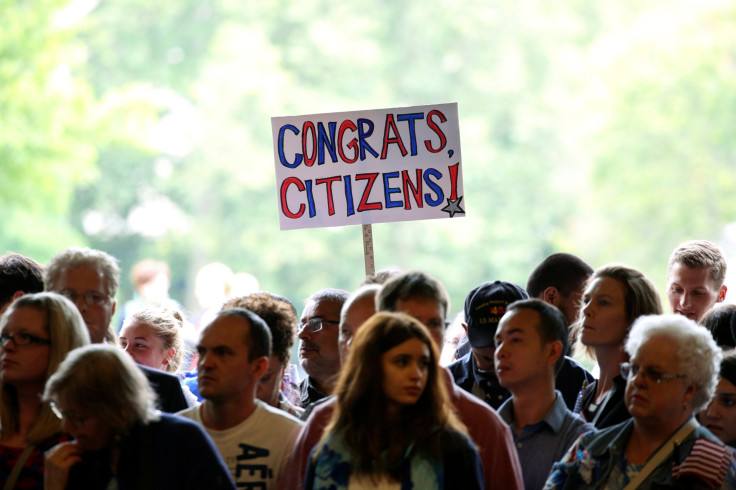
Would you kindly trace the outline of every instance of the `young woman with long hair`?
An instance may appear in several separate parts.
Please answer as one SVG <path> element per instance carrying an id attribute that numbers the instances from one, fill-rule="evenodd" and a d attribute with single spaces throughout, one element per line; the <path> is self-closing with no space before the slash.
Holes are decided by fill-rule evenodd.
<path id="1" fill-rule="evenodd" d="M 482 488 L 482 474 L 478 453 L 467 436 L 465 428 L 452 411 L 438 366 L 438 352 L 426 328 L 419 321 L 405 314 L 381 312 L 374 315 L 359 329 L 353 341 L 346 365 L 342 368 L 336 389 L 337 403 L 333 416 L 312 456 L 307 474 L 306 488 L 324 488 L 373 487 L 397 488 L 410 482 L 414 488 Z"/>

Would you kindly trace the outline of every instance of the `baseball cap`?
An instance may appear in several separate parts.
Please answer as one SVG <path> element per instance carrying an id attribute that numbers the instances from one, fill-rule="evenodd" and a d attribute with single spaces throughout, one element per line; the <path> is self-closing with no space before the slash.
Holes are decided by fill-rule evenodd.
<path id="1" fill-rule="evenodd" d="M 501 281 L 495 281 L 485 283 L 472 290 L 466 297 L 464 309 L 469 341 L 472 347 L 479 348 L 493 346 L 496 328 L 508 305 L 518 300 L 529 299 L 528 295 L 523 288 L 513 283 Z"/>

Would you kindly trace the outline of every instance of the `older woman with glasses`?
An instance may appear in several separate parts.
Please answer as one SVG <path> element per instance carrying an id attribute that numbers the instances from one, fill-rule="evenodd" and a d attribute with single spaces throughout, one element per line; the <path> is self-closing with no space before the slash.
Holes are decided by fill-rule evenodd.
<path id="1" fill-rule="evenodd" d="M 64 428 L 75 439 L 56 446 L 46 453 L 45 490 L 73 489 L 104 490 L 114 488 L 119 490 L 134 489 L 235 489 L 228 471 L 212 442 L 199 426 L 191 421 L 155 410 L 155 395 L 146 378 L 130 356 L 118 348 L 110 345 L 96 344 L 73 350 L 47 382 L 42 399 L 51 403 Z"/>
<path id="2" fill-rule="evenodd" d="M 555 464 L 545 488 L 605 488 L 609 489 L 692 488 L 732 488 L 736 483 L 736 463 L 732 451 L 697 422 L 693 414 L 707 405 L 715 390 L 721 353 L 707 330 L 681 315 L 642 316 L 634 324 L 625 345 L 630 361 L 621 365 L 621 374 L 626 380 L 625 401 L 632 419 L 593 434 L 583 435 L 571 448 L 561 462 Z"/>
<path id="3" fill-rule="evenodd" d="M 60 422 L 54 415 L 48 404 L 40 400 L 46 382 L 70 350 L 90 343 L 87 329 L 77 308 L 62 296 L 55 293 L 39 293 L 22 296 L 14 302 L 0 319 L 0 413 L 0 482 L 4 483 L 4 488 L 43 489 L 44 452 L 64 439 Z"/>

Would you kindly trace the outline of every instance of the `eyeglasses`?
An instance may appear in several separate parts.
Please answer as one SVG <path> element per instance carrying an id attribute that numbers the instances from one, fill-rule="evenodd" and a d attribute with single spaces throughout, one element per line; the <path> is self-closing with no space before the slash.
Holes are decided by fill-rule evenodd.
<path id="1" fill-rule="evenodd" d="M 66 420 L 71 423 L 77 427 L 81 427 L 88 421 L 90 417 L 84 416 L 80 416 L 63 412 L 54 402 L 50 402 L 50 407 L 54 414 L 61 420 Z"/>
<path id="2" fill-rule="evenodd" d="M 323 327 L 323 324 L 339 324 L 339 321 L 332 321 L 319 318 L 313 318 L 304 323 L 300 324 L 298 331 L 300 332 L 306 328 L 308 332 L 315 333 L 321 331 Z"/>
<path id="3" fill-rule="evenodd" d="M 686 375 L 682 374 L 664 374 L 654 369 L 648 367 L 641 370 L 642 377 L 649 382 L 660 384 L 662 380 L 668 380 L 682 378 L 686 378 Z M 640 371 L 640 365 L 626 362 L 620 364 L 620 371 L 623 378 L 628 379 L 632 379 L 636 377 Z"/>
<path id="4" fill-rule="evenodd" d="M 109 298 L 109 296 L 95 291 L 83 293 L 78 293 L 68 289 L 66 289 L 59 292 L 59 293 L 67 298 L 71 301 L 76 305 L 80 297 L 84 299 L 84 303 L 88 306 L 100 306 L 106 302 Z"/>
<path id="5" fill-rule="evenodd" d="M 42 338 L 31 334 L 25 333 L 9 334 L 11 333 L 2 333 L 0 336 L 0 344 L 4 349 L 11 340 L 16 347 L 23 347 L 33 345 L 50 345 L 51 343 L 50 339 Z"/>

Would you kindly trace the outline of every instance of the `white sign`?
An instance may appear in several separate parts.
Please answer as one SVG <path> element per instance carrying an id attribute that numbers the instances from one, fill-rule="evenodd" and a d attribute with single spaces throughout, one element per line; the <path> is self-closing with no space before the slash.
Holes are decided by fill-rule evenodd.
<path id="1" fill-rule="evenodd" d="M 447 104 L 272 118 L 272 128 L 280 226 L 282 230 L 304 228 L 457 217 L 465 215 L 464 207 L 458 113 L 456 103 Z"/>

